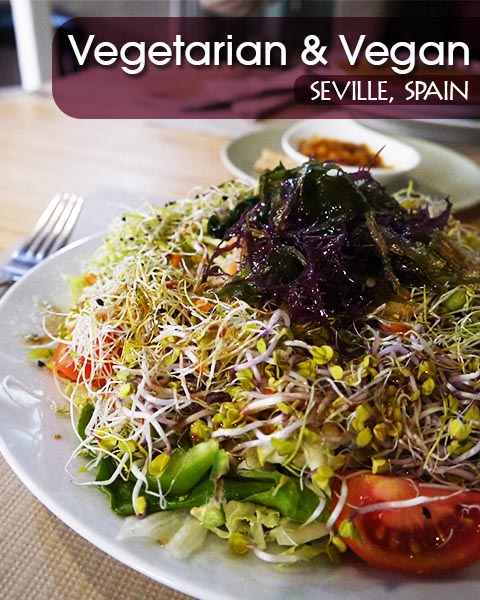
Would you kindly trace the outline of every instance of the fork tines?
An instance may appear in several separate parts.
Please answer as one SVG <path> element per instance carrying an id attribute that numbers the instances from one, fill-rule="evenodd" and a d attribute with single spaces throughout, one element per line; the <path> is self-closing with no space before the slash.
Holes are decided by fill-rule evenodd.
<path id="1" fill-rule="evenodd" d="M 27 264 L 36 264 L 50 254 L 64 246 L 68 239 L 76 222 L 83 203 L 83 197 L 70 193 L 59 193 L 53 197 L 40 217 L 30 235 L 15 252 L 13 256 L 14 260 Z"/>

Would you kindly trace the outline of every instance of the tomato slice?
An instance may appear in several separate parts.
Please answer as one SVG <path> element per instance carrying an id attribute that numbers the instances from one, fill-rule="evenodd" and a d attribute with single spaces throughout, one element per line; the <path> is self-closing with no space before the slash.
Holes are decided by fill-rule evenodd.
<path id="1" fill-rule="evenodd" d="M 56 349 L 52 359 L 54 368 L 58 375 L 73 381 L 90 381 L 94 367 L 92 360 L 81 356 L 74 359 L 70 353 L 71 347 L 64 343 L 60 343 Z M 111 361 L 104 361 L 101 366 L 99 376 L 95 376 L 91 384 L 97 387 L 101 387 L 105 384 L 106 380 L 113 372 L 113 365 Z"/>
<path id="2" fill-rule="evenodd" d="M 441 574 L 460 569 L 480 558 L 480 492 L 466 491 L 417 483 L 406 478 L 367 474 L 359 474 L 347 479 L 348 490 L 346 502 L 336 520 L 337 529 L 346 518 L 354 523 L 355 535 L 344 539 L 352 551 L 369 564 L 382 569 L 418 574 Z M 390 508 L 389 503 L 409 500 L 423 496 L 426 500 L 414 506 Z M 368 512 L 364 508 L 381 503 L 388 503 Z M 339 492 L 333 496 L 338 504 Z M 428 498 L 440 498 L 431 502 Z"/>

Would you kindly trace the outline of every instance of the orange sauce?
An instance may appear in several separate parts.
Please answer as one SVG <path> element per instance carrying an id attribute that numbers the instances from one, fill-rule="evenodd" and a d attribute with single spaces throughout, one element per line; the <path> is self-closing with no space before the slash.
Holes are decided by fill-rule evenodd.
<path id="1" fill-rule="evenodd" d="M 388 168 L 378 153 L 374 153 L 366 144 L 360 144 L 316 136 L 300 140 L 297 146 L 297 150 L 301 153 L 310 158 L 320 161 L 330 160 L 341 165 L 364 167 Z"/>

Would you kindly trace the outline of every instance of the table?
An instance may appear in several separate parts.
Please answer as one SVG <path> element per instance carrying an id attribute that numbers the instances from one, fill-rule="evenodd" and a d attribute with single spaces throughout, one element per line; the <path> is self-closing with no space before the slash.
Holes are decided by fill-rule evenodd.
<path id="1" fill-rule="evenodd" d="M 2 218 L 0 224 L 0 251 L 10 247 L 28 232 L 50 197 L 59 191 L 68 190 L 86 195 L 103 188 L 116 188 L 138 194 L 149 194 L 153 198 L 175 198 L 185 194 L 194 185 L 206 186 L 226 179 L 230 176 L 219 160 L 219 151 L 228 139 L 217 136 L 206 137 L 199 132 L 194 133 L 173 125 L 166 127 L 154 121 L 77 121 L 60 112 L 48 94 L 29 95 L 18 92 L 0 98 L 0 202 Z"/>
<path id="2" fill-rule="evenodd" d="M 194 186 L 207 186 L 231 177 L 219 159 L 221 149 L 229 138 L 241 132 L 224 128 L 229 134 L 207 134 L 186 129 L 183 122 L 129 121 L 77 121 L 62 114 L 56 107 L 48 93 L 28 94 L 15 91 L 0 97 L 0 252 L 10 248 L 27 234 L 50 197 L 62 190 L 74 191 L 88 196 L 102 189 L 117 189 L 132 195 L 142 193 L 161 200 L 172 199 L 184 195 Z M 63 524 L 26 490 L 0 458 L 0 565 L 0 595 L 6 599 L 27 598 L 34 600 L 98 600 L 118 598 L 125 600 L 149 599 L 186 600 L 187 596 L 156 583 L 133 571 L 98 550 Z M 480 164 L 480 147 L 456 147 Z M 477 206 L 466 216 L 480 226 L 480 211 Z"/>

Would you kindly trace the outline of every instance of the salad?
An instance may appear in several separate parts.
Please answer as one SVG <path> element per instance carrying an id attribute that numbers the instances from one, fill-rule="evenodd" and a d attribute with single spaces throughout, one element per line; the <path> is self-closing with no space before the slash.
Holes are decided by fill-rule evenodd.
<path id="1" fill-rule="evenodd" d="M 207 535 L 218 535 L 235 554 L 254 552 L 260 559 L 281 564 L 309 560 L 321 554 L 338 563 L 347 548 L 376 567 L 420 574 L 442 573 L 463 567 L 480 557 L 480 259 L 480 233 L 453 219 L 449 199 L 435 202 L 407 189 L 392 197 L 365 170 L 351 175 L 336 166 L 312 161 L 292 170 L 280 166 L 262 175 L 258 189 L 233 181 L 163 207 L 149 207 L 118 219 L 82 275 L 68 277 L 76 300 L 57 325 L 45 327 L 56 348 L 48 363 L 68 404 L 72 425 L 79 442 L 67 467 L 77 484 L 96 486 L 108 495 L 111 508 L 124 518 L 120 536 L 151 536 L 179 556 L 186 556 L 201 546 Z"/>

